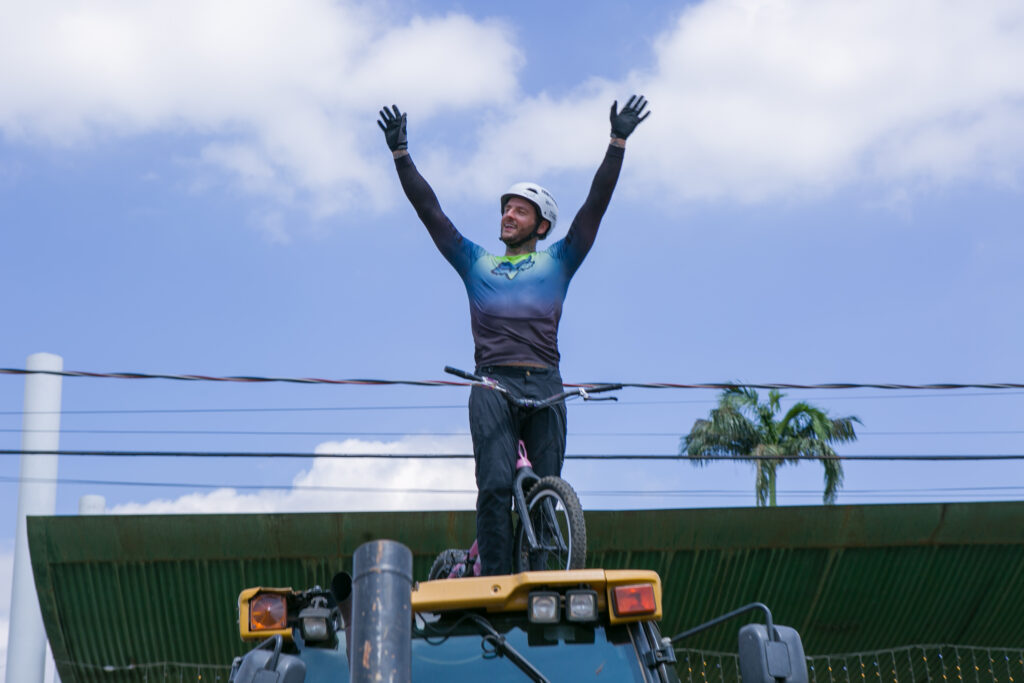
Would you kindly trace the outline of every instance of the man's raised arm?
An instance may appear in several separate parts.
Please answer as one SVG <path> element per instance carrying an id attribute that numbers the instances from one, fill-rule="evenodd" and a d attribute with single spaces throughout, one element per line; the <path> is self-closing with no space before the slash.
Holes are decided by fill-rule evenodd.
<path id="1" fill-rule="evenodd" d="M 620 112 L 617 101 L 613 102 L 610 112 L 611 134 L 610 144 L 603 161 L 596 173 L 587 197 L 573 221 L 565 240 L 566 245 L 572 250 L 574 260 L 578 266 L 590 249 L 596 237 L 599 225 L 610 201 L 616 183 L 623 158 L 626 140 L 636 127 L 649 116 L 650 111 L 644 111 L 648 101 L 641 95 L 632 95 Z"/>
<path id="2" fill-rule="evenodd" d="M 408 151 L 407 128 L 407 114 L 400 111 L 396 105 L 392 105 L 390 109 L 386 106 L 380 110 L 378 124 L 384 133 L 386 142 L 392 153 L 403 190 L 437 247 L 450 262 L 454 257 L 453 250 L 456 244 L 461 240 L 461 236 L 444 213 L 436 196 L 431 187 L 418 171 L 413 163 Z"/>

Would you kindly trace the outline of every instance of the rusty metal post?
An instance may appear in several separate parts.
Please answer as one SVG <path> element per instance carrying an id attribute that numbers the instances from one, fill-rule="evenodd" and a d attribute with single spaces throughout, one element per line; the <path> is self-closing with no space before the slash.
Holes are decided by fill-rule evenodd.
<path id="1" fill-rule="evenodd" d="M 352 683 L 409 683 L 411 676 L 411 640 L 412 618 L 411 601 L 412 579 L 412 554 L 409 548 L 395 541 L 378 540 L 363 544 L 356 549 L 353 558 L 352 611 L 352 649 L 349 653 L 351 679 Z"/>

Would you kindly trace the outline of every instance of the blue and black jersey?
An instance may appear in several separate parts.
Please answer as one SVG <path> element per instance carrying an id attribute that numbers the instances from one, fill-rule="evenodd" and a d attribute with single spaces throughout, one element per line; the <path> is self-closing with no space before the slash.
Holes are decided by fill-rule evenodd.
<path id="1" fill-rule="evenodd" d="M 443 212 L 434 192 L 419 173 L 408 154 L 395 160 L 403 189 L 440 251 L 462 278 L 468 294 L 477 367 L 532 362 L 557 369 L 560 358 L 557 343 L 557 332 L 563 304 L 570 280 L 591 248 L 618 178 L 625 149 L 610 145 L 596 174 L 587 198 L 574 219 L 566 236 L 545 250 L 517 256 L 500 256 L 492 254 L 463 236 Z"/>

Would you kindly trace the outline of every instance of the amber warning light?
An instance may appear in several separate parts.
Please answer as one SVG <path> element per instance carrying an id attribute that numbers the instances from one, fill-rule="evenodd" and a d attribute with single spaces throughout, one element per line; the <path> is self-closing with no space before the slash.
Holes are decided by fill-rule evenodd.
<path id="1" fill-rule="evenodd" d="M 653 584 L 644 584 L 637 584 L 617 586 L 613 589 L 613 608 L 617 616 L 630 616 L 656 613 L 656 604 Z"/>
<path id="2" fill-rule="evenodd" d="M 250 601 L 250 631 L 259 631 L 278 630 L 286 628 L 287 614 L 286 599 L 284 595 L 265 593 L 261 593 Z"/>

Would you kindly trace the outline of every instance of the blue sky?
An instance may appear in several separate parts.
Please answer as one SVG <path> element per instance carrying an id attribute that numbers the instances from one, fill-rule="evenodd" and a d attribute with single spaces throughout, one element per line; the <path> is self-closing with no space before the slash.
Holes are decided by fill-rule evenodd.
<path id="1" fill-rule="evenodd" d="M 404 200 L 375 118 L 380 105 L 396 103 L 409 114 L 410 152 L 465 236 L 499 252 L 497 197 L 510 182 L 531 178 L 552 189 L 568 226 L 607 144 L 609 104 L 637 92 L 649 97 L 652 114 L 629 140 L 622 176 L 594 248 L 570 287 L 560 334 L 565 381 L 768 382 L 1020 382 L 1022 163 L 1024 156 L 1024 9 L 1015 1 L 905 3 L 786 0 L 565 4 L 421 2 L 111 2 L 41 2 L 6 6 L 0 37 L 0 71 L 0 285 L 4 310 L 0 366 L 21 368 L 34 352 L 58 353 L 72 370 L 339 378 L 438 379 L 444 365 L 472 365 L 465 291 Z M 161 380 L 66 379 L 61 444 L 65 449 L 332 452 L 468 452 L 464 389 L 175 383 Z M 473 494 L 294 491 L 293 485 L 473 490 L 471 464 L 325 460 L 252 461 L 66 458 L 60 462 L 61 479 L 219 485 L 222 489 L 60 483 L 57 512 L 74 514 L 80 495 L 100 492 L 113 512 L 471 507 Z M 792 391 L 837 415 L 859 415 L 862 435 L 849 454 L 1021 453 L 1021 392 Z M 589 508 L 752 505 L 753 472 L 745 465 L 568 462 L 565 472 Z M 631 389 L 616 403 L 571 407 L 569 453 L 675 453 L 680 435 L 713 406 L 714 392 Z M 1002 464 L 850 463 L 839 503 L 1021 499 L 1024 465 Z M 18 448 L 23 379 L 0 375 L 0 448 Z M 781 504 L 820 502 L 821 467 L 805 465 L 780 472 Z M 17 458 L 1 460 L 0 550 L 7 566 L 13 546 Z"/>

